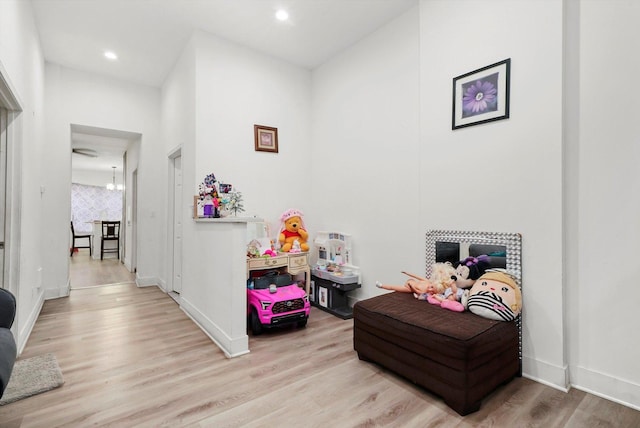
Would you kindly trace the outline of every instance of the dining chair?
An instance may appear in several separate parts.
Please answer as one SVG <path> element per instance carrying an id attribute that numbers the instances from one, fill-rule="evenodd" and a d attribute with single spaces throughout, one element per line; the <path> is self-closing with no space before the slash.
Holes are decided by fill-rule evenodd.
<path id="1" fill-rule="evenodd" d="M 120 221 L 102 221 L 101 251 L 101 259 L 102 261 L 105 253 L 116 253 L 119 260 L 119 253 L 120 247 L 119 243 Z M 116 241 L 116 248 L 105 248 L 105 241 Z"/>
<path id="2" fill-rule="evenodd" d="M 73 221 L 70 222 L 71 227 L 72 239 L 72 245 L 70 249 L 70 256 L 72 257 L 76 249 L 87 248 L 90 250 L 90 257 L 92 254 L 92 234 L 76 234 L 74 228 Z M 88 239 L 88 246 L 80 246 L 76 245 L 76 239 Z"/>

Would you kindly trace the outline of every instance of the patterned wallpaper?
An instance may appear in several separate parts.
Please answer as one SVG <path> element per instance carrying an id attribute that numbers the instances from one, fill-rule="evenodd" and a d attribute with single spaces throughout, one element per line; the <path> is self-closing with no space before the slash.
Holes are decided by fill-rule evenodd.
<path id="1" fill-rule="evenodd" d="M 111 220 L 116 221 L 121 220 L 122 214 L 122 205 L 123 191 L 119 190 L 108 190 L 103 186 L 93 186 L 73 183 L 71 187 L 71 216 L 76 232 L 88 232 L 92 230 L 92 222 L 95 220 Z"/>

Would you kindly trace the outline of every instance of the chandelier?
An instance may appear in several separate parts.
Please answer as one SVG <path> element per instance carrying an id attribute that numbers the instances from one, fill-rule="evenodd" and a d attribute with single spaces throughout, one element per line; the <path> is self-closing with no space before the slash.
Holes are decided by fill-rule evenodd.
<path id="1" fill-rule="evenodd" d="M 115 172 L 116 166 L 112 166 L 113 171 L 112 182 L 107 184 L 106 185 L 107 190 L 123 190 L 124 188 L 124 186 L 120 184 L 116 185 Z"/>

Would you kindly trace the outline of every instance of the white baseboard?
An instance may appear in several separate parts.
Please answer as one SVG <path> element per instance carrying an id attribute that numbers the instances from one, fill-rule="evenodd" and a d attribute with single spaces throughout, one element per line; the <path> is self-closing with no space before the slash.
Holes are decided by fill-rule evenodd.
<path id="1" fill-rule="evenodd" d="M 211 320 L 187 300 L 181 297 L 180 302 L 180 307 L 224 353 L 227 358 L 231 358 L 243 355 L 249 353 L 248 342 L 248 336 L 245 334 L 235 338 L 230 337 Z"/>
<path id="2" fill-rule="evenodd" d="M 168 293 L 169 291 L 167 287 L 166 281 L 159 279 L 157 283 L 159 288 L 163 291 L 163 292 Z"/>
<path id="3" fill-rule="evenodd" d="M 33 306 L 32 310 L 29 314 L 24 326 L 20 326 L 20 331 L 18 332 L 17 347 L 17 355 L 19 356 L 24 349 L 41 311 L 44 303 L 44 293 L 41 292 L 37 298 L 37 304 Z"/>
<path id="4" fill-rule="evenodd" d="M 617 378 L 607 374 L 602 373 L 582 367 L 578 366 L 576 367 L 571 367 L 571 379 L 572 387 L 597 396 L 640 411 L 640 385 L 634 383 L 626 380 Z"/>
<path id="5" fill-rule="evenodd" d="M 59 288 L 49 288 L 45 289 L 43 295 L 45 300 L 54 299 L 64 297 L 68 297 L 70 293 L 70 282 L 67 282 L 66 286 Z"/>
<path id="6" fill-rule="evenodd" d="M 154 277 L 141 277 L 136 274 L 136 278 L 135 280 L 137 287 L 158 286 L 159 282 L 158 278 Z"/>
<path id="7" fill-rule="evenodd" d="M 525 377 L 535 381 L 565 392 L 569 392 L 570 386 L 568 380 L 569 379 L 567 366 L 558 366 L 538 360 L 523 355 L 523 377 Z"/>

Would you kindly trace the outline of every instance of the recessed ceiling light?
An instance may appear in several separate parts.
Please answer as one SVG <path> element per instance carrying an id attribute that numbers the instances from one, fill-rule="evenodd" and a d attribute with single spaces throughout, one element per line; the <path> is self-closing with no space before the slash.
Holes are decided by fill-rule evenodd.
<path id="1" fill-rule="evenodd" d="M 113 60 L 117 60 L 118 58 L 117 56 L 114 52 L 110 51 L 106 51 L 105 50 L 104 55 L 107 59 Z"/>
<path id="2" fill-rule="evenodd" d="M 283 10 L 278 10 L 275 15 L 278 20 L 282 21 L 286 21 L 289 17 L 289 15 L 287 11 Z"/>

